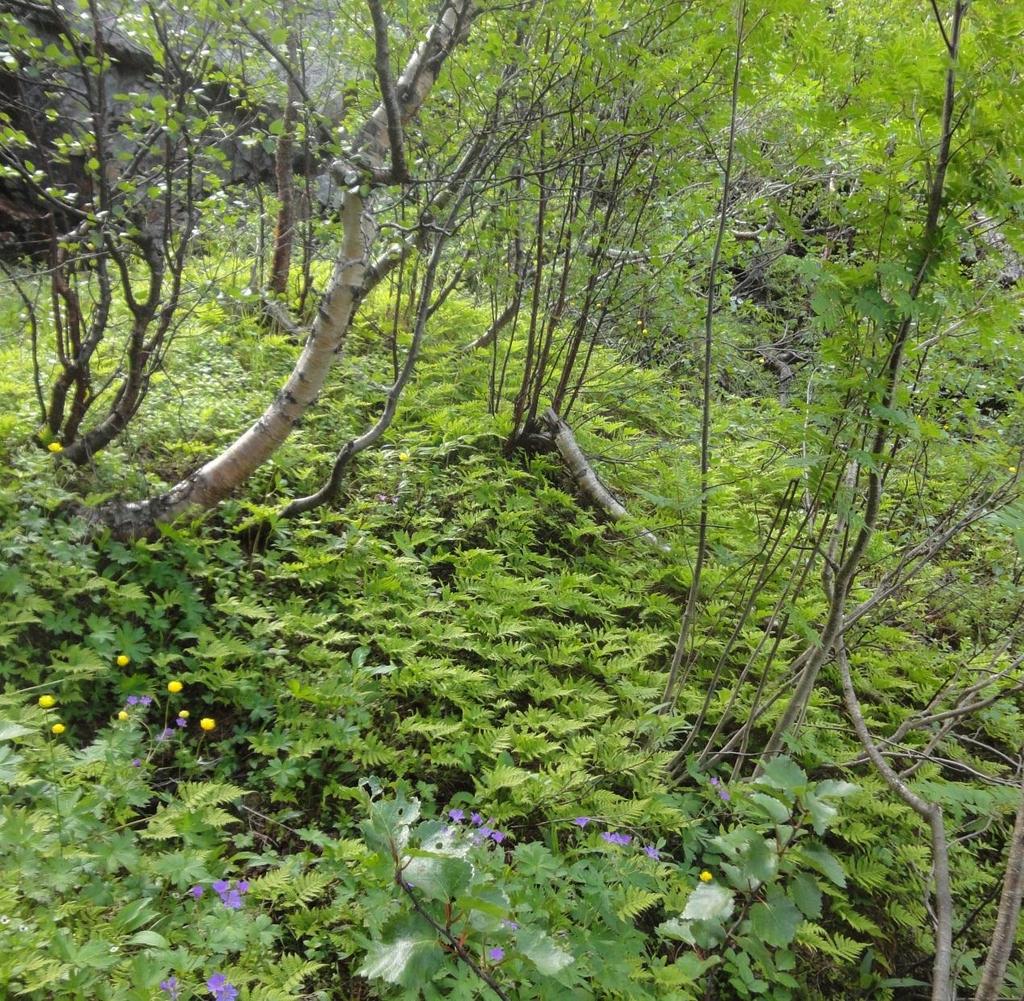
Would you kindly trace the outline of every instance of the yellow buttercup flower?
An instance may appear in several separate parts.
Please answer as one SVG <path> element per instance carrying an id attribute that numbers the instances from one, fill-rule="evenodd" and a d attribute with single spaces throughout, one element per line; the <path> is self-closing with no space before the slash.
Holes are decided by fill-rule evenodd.
<path id="1" fill-rule="evenodd" d="M 54 724 L 51 728 L 52 734 L 59 735 L 65 732 L 66 726 L 59 722 Z"/>
<path id="2" fill-rule="evenodd" d="M 706 883 L 712 881 L 713 877 L 712 872 L 705 870 L 700 873 L 699 878 L 702 882 Z"/>
<path id="3" fill-rule="evenodd" d="M 216 724 L 214 719 L 206 717 L 200 720 L 200 726 L 203 731 L 211 731 L 215 729 Z"/>
<path id="4" fill-rule="evenodd" d="M 399 461 L 406 462 L 410 460 L 411 456 L 409 452 L 402 451 L 398 455 Z"/>
<path id="5" fill-rule="evenodd" d="M 129 714 L 126 710 L 122 710 L 117 714 L 117 718 L 122 721 L 125 721 L 129 719 Z"/>
<path id="6" fill-rule="evenodd" d="M 1009 465 L 1008 470 L 1011 474 L 1016 474 L 1018 470 L 1016 466 L 1010 466 Z"/>
<path id="7" fill-rule="evenodd" d="M 168 681 L 167 688 L 168 692 L 175 694 L 180 693 L 183 689 L 183 683 L 177 680 Z"/>
<path id="8" fill-rule="evenodd" d="M 59 453 L 63 451 L 63 446 L 58 442 L 55 441 L 50 443 L 47 447 L 49 452 L 54 453 Z"/>
<path id="9" fill-rule="evenodd" d="M 130 661 L 130 657 L 125 654 L 121 654 L 117 656 L 116 661 L 117 666 L 121 667 L 125 667 L 129 665 Z"/>
<path id="10" fill-rule="evenodd" d="M 56 700 L 54 696 L 50 694 L 44 694 L 38 698 L 38 705 L 44 709 L 48 709 L 52 707 L 56 704 Z"/>
<path id="11" fill-rule="evenodd" d="M 189 711 L 183 709 L 178 712 L 178 716 L 182 718 L 188 719 L 190 715 Z"/>

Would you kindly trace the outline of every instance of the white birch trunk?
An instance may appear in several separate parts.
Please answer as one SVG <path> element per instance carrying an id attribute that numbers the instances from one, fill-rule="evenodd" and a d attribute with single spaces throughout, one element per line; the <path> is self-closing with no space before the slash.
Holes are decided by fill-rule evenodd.
<path id="1" fill-rule="evenodd" d="M 372 211 L 358 190 L 365 180 L 364 169 L 377 179 L 385 172 L 389 150 L 387 112 L 381 103 L 357 134 L 355 162 L 338 161 L 333 171 L 349 181 L 342 207 L 343 242 L 331 279 L 319 305 L 317 315 L 302 352 L 286 382 L 261 416 L 224 451 L 160 496 L 139 502 L 116 502 L 82 512 L 89 521 L 109 528 L 120 537 L 136 537 L 152 534 L 155 524 L 213 507 L 242 485 L 281 445 L 310 406 L 317 400 L 335 359 L 340 354 L 355 311 L 366 292 L 370 236 L 375 229 Z M 473 0 L 448 0 L 424 41 L 414 51 L 395 86 L 404 124 L 415 116 L 426 99 L 447 56 L 466 36 L 473 11 Z"/>

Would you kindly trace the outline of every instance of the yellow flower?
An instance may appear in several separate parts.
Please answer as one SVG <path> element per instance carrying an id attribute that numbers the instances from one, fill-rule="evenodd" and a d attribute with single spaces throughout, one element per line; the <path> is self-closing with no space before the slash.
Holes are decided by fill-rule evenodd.
<path id="1" fill-rule="evenodd" d="M 173 680 L 167 683 L 167 691 L 174 694 L 180 693 L 183 689 L 183 685 L 181 681 Z"/>
<path id="2" fill-rule="evenodd" d="M 56 704 L 56 700 L 54 696 L 50 694 L 45 694 L 39 697 L 38 702 L 39 706 L 45 709 L 48 709 L 52 707 Z"/>
<path id="3" fill-rule="evenodd" d="M 203 731 L 211 731 L 215 729 L 216 724 L 214 719 L 206 717 L 200 720 L 200 726 Z"/>
<path id="4" fill-rule="evenodd" d="M 122 710 L 117 714 L 117 718 L 122 721 L 125 721 L 129 719 L 129 714 L 126 710 Z"/>
<path id="5" fill-rule="evenodd" d="M 713 877 L 712 873 L 706 870 L 705 870 L 700 873 L 699 878 L 702 882 L 706 883 L 712 881 Z"/>
<path id="6" fill-rule="evenodd" d="M 178 716 L 182 718 L 188 719 L 190 714 L 188 710 L 183 709 L 178 712 Z"/>
<path id="7" fill-rule="evenodd" d="M 57 721 L 51 728 L 52 734 L 59 735 L 66 731 L 65 725 Z"/>
<path id="8" fill-rule="evenodd" d="M 1009 465 L 1008 470 L 1011 474 L 1016 474 L 1018 470 L 1016 466 L 1010 466 Z"/>
<path id="9" fill-rule="evenodd" d="M 411 456 L 409 452 L 403 451 L 398 454 L 399 461 L 403 462 L 407 462 L 410 460 Z"/>
<path id="10" fill-rule="evenodd" d="M 130 657 L 125 654 L 121 654 L 117 656 L 116 661 L 117 666 L 121 667 L 125 667 L 129 665 L 130 661 Z"/>
<path id="11" fill-rule="evenodd" d="M 50 443 L 47 447 L 49 452 L 56 454 L 63 451 L 62 445 L 58 442 L 55 441 Z"/>

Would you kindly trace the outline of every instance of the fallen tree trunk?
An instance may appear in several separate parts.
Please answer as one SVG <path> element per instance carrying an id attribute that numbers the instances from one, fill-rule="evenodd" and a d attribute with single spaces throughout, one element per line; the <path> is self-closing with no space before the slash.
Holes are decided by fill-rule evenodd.
<path id="1" fill-rule="evenodd" d="M 617 522 L 629 518 L 628 511 L 612 494 L 602 482 L 579 446 L 570 427 L 551 407 L 541 415 L 541 420 L 582 496 L 611 520 Z M 671 548 L 649 530 L 642 529 L 637 536 L 647 544 L 663 552 L 669 552 Z"/>

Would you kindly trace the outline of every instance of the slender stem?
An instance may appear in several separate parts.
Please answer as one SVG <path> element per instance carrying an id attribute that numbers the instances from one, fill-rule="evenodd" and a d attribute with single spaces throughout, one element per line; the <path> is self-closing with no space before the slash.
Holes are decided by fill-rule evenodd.
<path id="1" fill-rule="evenodd" d="M 730 122 L 726 160 L 723 171 L 723 185 L 717 232 L 709 268 L 704 327 L 704 348 L 702 382 L 702 408 L 700 474 L 700 508 L 697 549 L 691 581 L 667 680 L 663 702 L 667 706 L 674 705 L 677 695 L 677 684 L 695 617 L 703 567 L 706 560 L 709 506 L 708 499 L 710 460 L 710 435 L 713 346 L 713 323 L 716 304 L 716 280 L 728 215 L 737 124 L 737 111 L 746 8 L 746 0 L 741 0 L 738 11 L 730 110 Z"/>
<path id="2" fill-rule="evenodd" d="M 403 880 L 400 872 L 396 872 L 395 880 L 397 884 L 409 898 L 415 910 L 449 945 L 457 956 L 503 1001 L 512 1001 L 509 997 L 492 977 L 478 965 L 459 940 L 453 935 L 449 929 L 435 920 L 423 906 L 408 883 Z"/>
<path id="3" fill-rule="evenodd" d="M 889 788 L 930 825 L 935 906 L 935 954 L 933 965 L 932 1001 L 953 1001 L 954 993 L 951 974 L 953 910 L 948 847 L 942 810 L 939 805 L 922 799 L 901 779 L 887 761 L 870 734 L 854 688 L 844 640 L 840 637 L 836 644 L 836 658 L 840 671 L 845 705 L 858 738 L 867 755 Z"/>

